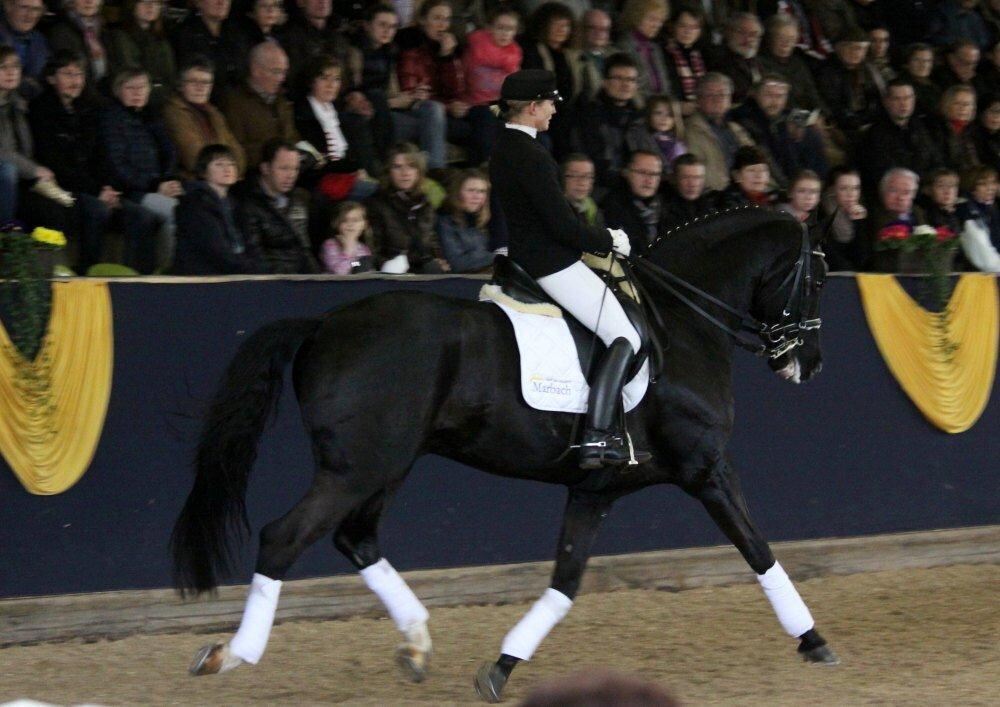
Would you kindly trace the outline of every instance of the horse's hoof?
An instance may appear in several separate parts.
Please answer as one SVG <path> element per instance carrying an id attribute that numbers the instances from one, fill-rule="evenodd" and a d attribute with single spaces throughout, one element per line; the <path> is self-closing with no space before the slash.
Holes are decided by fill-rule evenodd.
<path id="1" fill-rule="evenodd" d="M 422 650 L 411 644 L 401 644 L 396 651 L 396 662 L 407 678 L 413 682 L 420 683 L 426 678 L 429 666 L 430 653 Z"/>
<path id="2" fill-rule="evenodd" d="M 507 679 L 495 663 L 487 662 L 482 665 L 475 674 L 474 683 L 476 691 L 480 698 L 489 703 L 500 703 L 502 700 L 501 695 Z"/>
<path id="3" fill-rule="evenodd" d="M 839 665 L 840 661 L 839 657 L 830 649 L 828 645 L 822 645 L 803 651 L 799 651 L 804 661 L 814 665 L 825 666 L 834 666 Z"/>
<path id="4" fill-rule="evenodd" d="M 203 646 L 196 654 L 188 670 L 192 676 L 199 676 L 217 674 L 229 671 L 241 665 L 243 661 L 229 652 L 228 644 L 217 643 Z"/>

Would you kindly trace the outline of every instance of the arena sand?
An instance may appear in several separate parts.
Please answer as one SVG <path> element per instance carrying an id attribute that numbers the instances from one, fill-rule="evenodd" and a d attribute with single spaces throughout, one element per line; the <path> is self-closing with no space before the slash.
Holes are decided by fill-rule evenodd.
<path id="1" fill-rule="evenodd" d="M 795 653 L 795 642 L 782 633 L 756 583 L 676 592 L 632 590 L 582 596 L 564 623 L 545 641 L 533 661 L 516 669 L 504 697 L 513 705 L 540 682 L 597 665 L 635 674 L 660 683 L 685 704 L 780 705 L 825 704 L 1000 705 L 1000 566 L 980 565 L 819 578 L 798 584 L 821 629 L 843 661 L 837 668 L 819 668 L 802 664 Z M 0 650 L 0 702 L 23 696 L 61 704 L 210 705 L 275 704 L 428 705 L 477 704 L 470 680 L 480 661 L 495 658 L 502 636 L 527 609 L 527 605 L 433 609 L 430 627 L 436 644 L 431 676 L 419 686 L 404 681 L 391 660 L 398 636 L 389 620 L 357 619 L 342 621 L 284 623 L 276 628 L 262 663 L 219 676 L 192 678 L 186 674 L 187 663 L 201 644 L 227 636 L 189 634 L 140 636 L 110 642 L 45 644 Z"/>

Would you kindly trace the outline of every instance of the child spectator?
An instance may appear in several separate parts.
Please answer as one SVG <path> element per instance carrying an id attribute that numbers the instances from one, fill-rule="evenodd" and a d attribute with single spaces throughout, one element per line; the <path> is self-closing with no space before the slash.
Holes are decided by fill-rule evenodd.
<path id="1" fill-rule="evenodd" d="M 478 169 L 467 169 L 459 172 L 452 181 L 444 207 L 437 217 L 436 229 L 442 250 L 452 272 L 464 273 L 487 272 L 491 270 L 494 254 L 489 248 L 488 223 L 490 219 L 489 198 L 490 185 L 486 174 Z"/>
<path id="2" fill-rule="evenodd" d="M 788 201 L 779 205 L 778 210 L 790 214 L 805 227 L 811 229 L 817 224 L 816 210 L 819 205 L 822 185 L 821 179 L 817 173 L 811 170 L 802 170 L 792 177 L 789 183 L 788 192 Z"/>
<path id="3" fill-rule="evenodd" d="M 657 95 L 650 98 L 646 107 L 646 127 L 652 140 L 663 155 L 664 175 L 669 177 L 672 163 L 679 156 L 687 153 L 687 147 L 681 139 L 683 132 L 683 123 L 678 115 L 679 111 L 675 111 L 675 103 L 666 95 Z"/>
<path id="4" fill-rule="evenodd" d="M 381 188 L 368 202 L 369 215 L 376 245 L 375 251 L 379 266 L 383 271 L 397 274 L 409 271 L 425 274 L 442 273 L 450 268 L 442 254 L 434 230 L 434 210 L 423 190 L 426 168 L 425 157 L 414 144 L 402 143 L 394 147 L 388 155 L 388 169 L 382 180 Z"/>
<path id="5" fill-rule="evenodd" d="M 373 255 L 370 247 L 372 235 L 367 219 L 366 209 L 361 203 L 354 201 L 346 201 L 339 204 L 331 225 L 334 236 L 324 241 L 322 245 L 321 259 L 326 272 L 338 275 L 358 274 L 374 270 Z"/>
<path id="6" fill-rule="evenodd" d="M 237 154 L 229 147 L 221 144 L 212 144 L 200 149 L 196 163 L 197 181 L 189 183 L 187 191 L 179 200 L 177 212 L 177 244 L 173 272 L 179 275 L 200 275 L 261 273 L 266 271 L 257 243 L 249 242 L 237 224 L 229 191 L 238 178 Z"/>
<path id="7" fill-rule="evenodd" d="M 833 169 L 829 177 L 828 186 L 822 197 L 822 211 L 825 218 L 832 218 L 829 236 L 823 245 L 831 271 L 856 271 L 864 269 L 870 257 L 870 244 L 867 234 L 868 229 L 866 222 L 868 212 L 861 202 L 861 182 L 859 173 L 852 168 L 842 166 Z"/>
<path id="8" fill-rule="evenodd" d="M 142 67 L 149 73 L 152 86 L 150 105 L 159 110 L 174 85 L 177 74 L 173 50 L 166 38 L 161 14 L 163 5 L 162 0 L 128 0 L 124 8 L 125 18 L 120 28 L 112 30 L 109 36 L 108 47 L 109 75 L 113 76 L 119 71 L 127 67 Z"/>

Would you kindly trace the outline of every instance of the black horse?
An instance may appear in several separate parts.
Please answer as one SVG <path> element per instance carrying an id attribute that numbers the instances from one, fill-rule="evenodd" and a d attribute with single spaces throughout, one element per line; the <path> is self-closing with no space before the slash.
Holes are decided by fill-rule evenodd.
<path id="1" fill-rule="evenodd" d="M 262 328 L 244 343 L 229 366 L 209 410 L 197 452 L 195 485 L 177 522 L 172 541 L 177 586 L 184 593 L 211 591 L 229 567 L 233 545 L 248 529 L 244 499 L 259 440 L 280 390 L 285 366 L 294 357 L 293 380 L 304 423 L 312 440 L 315 464 L 313 485 L 294 508 L 262 529 L 256 571 L 262 582 L 281 579 L 309 544 L 332 533 L 335 546 L 362 572 L 382 561 L 376 533 L 380 517 L 419 456 L 435 453 L 493 474 L 566 485 L 568 496 L 551 586 L 565 606 L 560 615 L 539 620 L 534 608 L 516 630 L 531 646 L 520 655 L 507 651 L 477 672 L 476 684 L 483 699 L 497 701 L 515 663 L 527 658 L 575 597 L 599 526 L 616 499 L 653 484 L 674 483 L 699 500 L 756 573 L 784 628 L 799 639 L 798 652 L 808 661 L 833 664 L 837 660 L 813 626 L 811 617 L 750 517 L 726 449 L 734 420 L 730 365 L 735 342 L 771 352 L 770 366 L 787 378 L 804 381 L 820 369 L 818 301 L 826 266 L 796 221 L 770 211 L 745 209 L 716 215 L 661 237 L 635 262 L 636 276 L 668 338 L 661 373 L 627 423 L 637 446 L 654 452 L 652 462 L 599 480 L 576 467 L 576 455 L 566 453 L 575 429 L 573 414 L 541 412 L 527 407 L 520 394 L 518 352 L 507 317 L 495 305 L 403 291 L 377 295 L 317 318 L 278 321 Z M 431 647 L 420 605 L 392 568 L 395 596 L 409 592 L 404 604 L 420 606 L 408 625 L 385 592 L 371 583 L 408 639 L 397 656 L 415 680 L 422 679 Z M 220 672 L 249 659 L 222 644 L 203 648 L 191 669 L 196 675 Z M 274 607 L 258 622 L 270 627 Z M 756 331 L 752 345 L 739 329 Z"/>

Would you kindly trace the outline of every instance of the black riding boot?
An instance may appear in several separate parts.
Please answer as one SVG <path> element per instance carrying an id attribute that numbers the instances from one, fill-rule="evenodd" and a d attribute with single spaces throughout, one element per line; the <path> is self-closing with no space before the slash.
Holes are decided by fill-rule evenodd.
<path id="1" fill-rule="evenodd" d="M 622 392 L 634 354 L 630 343 L 624 338 L 617 338 L 606 351 L 591 385 L 588 404 L 587 425 L 581 444 L 579 466 L 583 469 L 596 469 L 606 466 L 624 465 L 632 459 L 623 425 L 623 413 L 621 427 L 616 423 L 621 408 Z M 651 459 L 648 452 L 633 451 L 636 461 L 641 463 Z"/>

